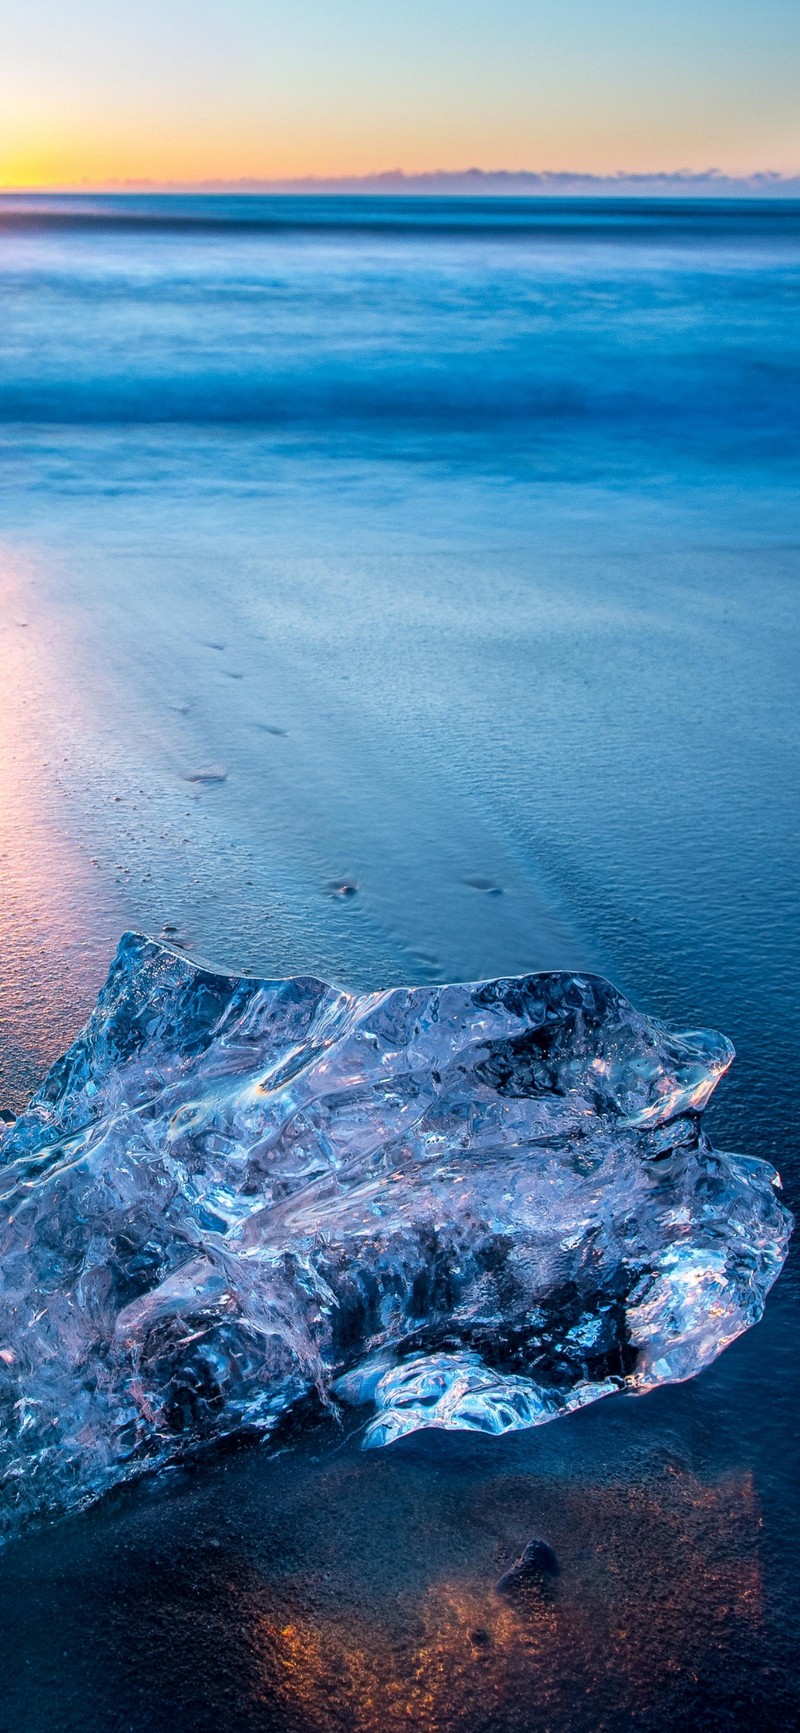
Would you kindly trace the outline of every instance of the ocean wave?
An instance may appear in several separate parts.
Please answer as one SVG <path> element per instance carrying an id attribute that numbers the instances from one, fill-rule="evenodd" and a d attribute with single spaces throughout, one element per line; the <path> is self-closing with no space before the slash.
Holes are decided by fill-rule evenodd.
<path id="1" fill-rule="evenodd" d="M 427 428 L 451 433 L 489 431 L 522 437 L 540 432 L 585 428 L 634 435 L 646 432 L 649 441 L 714 438 L 728 445 L 745 436 L 779 446 L 800 434 L 800 370 L 786 369 L 780 381 L 688 381 L 677 377 L 671 391 L 547 381 L 465 374 L 461 369 L 433 378 L 420 374 L 343 371 L 310 378 L 300 369 L 293 375 L 204 371 L 172 376 L 155 372 L 102 378 L 8 379 L 0 382 L 0 423 L 22 425 L 103 426 L 177 423 L 201 426 L 324 427 Z"/>
<path id="2" fill-rule="evenodd" d="M 554 197 L 466 197 L 462 195 L 335 194 L 238 194 L 6 195 L 0 199 L 0 231 L 99 231 L 162 232 L 167 229 L 185 233 L 305 231 L 440 236 L 524 235 L 610 239 L 691 239 L 694 243 L 724 236 L 794 236 L 800 231 L 800 200 L 788 198 Z"/>

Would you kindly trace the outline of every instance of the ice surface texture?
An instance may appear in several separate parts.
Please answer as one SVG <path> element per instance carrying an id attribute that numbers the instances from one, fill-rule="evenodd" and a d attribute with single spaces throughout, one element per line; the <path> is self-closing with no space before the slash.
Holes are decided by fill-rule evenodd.
<path id="1" fill-rule="evenodd" d="M 75 1506 L 114 1483 L 236 1431 L 266 1434 L 302 1399 L 371 1404 L 364 1442 L 383 1445 L 426 1425 L 501 1432 L 534 1425 L 618 1389 L 637 1391 L 694 1374 L 758 1317 L 784 1258 L 791 1224 L 764 1163 L 711 1150 L 698 1118 L 733 1049 L 716 1033 L 673 1034 L 640 1014 L 602 978 L 554 973 L 482 983 L 353 995 L 308 977 L 270 983 L 218 974 L 143 936 L 125 935 L 89 1023 L 16 1123 L 1 1134 L 0 1470 L 6 1527 L 35 1511 Z"/>

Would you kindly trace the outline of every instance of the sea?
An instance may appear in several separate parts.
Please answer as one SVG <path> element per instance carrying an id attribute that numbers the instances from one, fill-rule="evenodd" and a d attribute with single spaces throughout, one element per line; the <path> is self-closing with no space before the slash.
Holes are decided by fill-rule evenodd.
<path id="1" fill-rule="evenodd" d="M 358 989 L 569 968 L 606 974 L 644 1010 L 679 1027 L 718 1027 L 738 1054 L 707 1117 L 715 1142 L 773 1162 L 790 1208 L 800 1201 L 797 1130 L 800 319 L 800 203 L 781 200 L 80 194 L 0 197 L 0 1104 L 16 1112 L 84 1021 L 123 930 L 146 931 L 224 967 L 271 977 L 310 972 Z M 140 1484 L 11 1545 L 0 1558 L 0 1725 L 10 1733 L 537 1733 L 722 1733 L 800 1726 L 798 1259 L 792 1254 L 759 1324 L 696 1380 L 637 1399 L 614 1397 L 550 1426 L 500 1441 L 424 1434 L 375 1454 L 321 1419 L 277 1454 L 250 1448 Z M 533 1537 L 555 1549 L 560 1572 L 522 1607 L 496 1594 L 497 1577 Z"/>

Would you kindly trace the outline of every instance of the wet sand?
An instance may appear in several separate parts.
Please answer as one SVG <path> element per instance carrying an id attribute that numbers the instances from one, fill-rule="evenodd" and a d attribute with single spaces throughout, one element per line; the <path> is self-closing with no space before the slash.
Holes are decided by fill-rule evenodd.
<path id="1" fill-rule="evenodd" d="M 277 1461 L 260 1449 L 145 1484 L 9 1550 L 0 1566 L 4 1725 L 14 1729 L 376 1729 L 728 1729 L 789 1725 L 800 1709 L 789 1653 L 795 1624 L 793 1474 L 782 1444 L 795 1400 L 792 1271 L 772 1295 L 765 1323 L 694 1384 L 637 1402 L 623 1400 L 504 1444 L 433 1438 L 367 1457 L 332 1428 L 287 1442 Z M 275 553 L 269 607 L 252 576 L 192 614 L 169 565 L 170 618 L 158 620 L 164 566 L 115 542 L 100 512 L 101 545 L 6 560 L 6 643 L 12 680 L 5 708 L 10 875 L 3 930 L 11 1042 L 4 1049 L 6 1097 L 19 1099 L 82 1019 L 122 926 L 173 927 L 187 948 L 274 974 L 310 967 L 360 984 L 588 962 L 637 984 L 644 1006 L 731 1025 L 742 1052 L 717 1109 L 717 1136 L 788 1165 L 780 1136 L 781 997 L 791 978 L 787 956 L 745 978 L 736 956 L 776 914 L 763 884 L 752 929 L 739 930 L 747 892 L 745 831 L 738 902 L 724 911 L 703 866 L 713 833 L 693 831 L 691 877 L 664 878 L 664 861 L 680 869 L 684 840 L 666 827 L 658 897 L 649 892 L 648 816 L 632 896 L 623 869 L 592 911 L 603 834 L 563 883 L 533 860 L 520 822 L 504 823 L 503 736 L 531 723 L 488 711 L 497 749 L 475 733 L 486 641 L 473 662 L 479 697 L 461 673 L 462 715 L 443 721 L 455 681 L 443 679 L 426 740 L 421 683 L 414 710 L 389 693 L 390 734 L 380 724 L 381 681 L 366 679 L 378 628 L 372 620 L 362 648 L 363 610 L 380 578 L 378 553 L 363 554 L 352 626 L 320 666 L 315 590 L 322 562 Z M 558 568 L 559 631 L 585 640 L 599 620 L 590 553 L 581 544 Z M 511 1604 L 494 1589 L 501 1572 L 535 1535 L 556 1548 L 560 1574 Z M 565 828 L 584 772 L 555 714 L 548 749 L 560 753 Z M 652 614 L 638 639 L 623 595 L 628 551 L 621 536 L 618 631 L 640 679 Z M 406 638 L 392 621 L 397 669 L 416 652 L 412 578 L 420 556 L 404 556 Z M 515 582 L 519 552 L 484 555 L 484 581 L 471 546 L 471 584 Z M 782 585 L 787 554 L 761 545 L 756 586 Z M 685 925 L 668 949 L 659 938 L 689 885 Z M 697 692 L 709 690 L 706 650 L 699 651 Z M 529 617 L 540 627 L 545 602 L 528 592 Z M 436 550 L 446 582 L 460 555 Z M 342 618 L 334 568 L 328 618 Z M 765 984 L 773 998 L 768 1041 L 762 1011 Z M 717 562 L 736 558 L 705 554 L 712 592 Z M 190 780 L 217 764 L 226 780 Z M 564 715 L 580 707 L 574 685 Z"/>
<path id="2" fill-rule="evenodd" d="M 428 1436 L 368 1457 L 324 1428 L 272 1460 L 263 1449 L 127 1490 L 51 1534 L 16 1544 L 4 1560 L 0 1597 L 6 1726 L 66 1729 L 268 1728 L 299 1732 L 487 1729 L 610 1730 L 792 1726 L 797 1708 L 789 1633 L 776 1634 L 774 1597 L 763 1580 L 763 1512 L 752 1473 L 711 1463 L 708 1445 L 692 1450 L 639 1404 L 579 1417 L 531 1441 L 480 1442 Z M 498 1592 L 497 1583 L 529 1538 L 544 1534 L 556 1552 L 559 1574 L 538 1576 L 514 1596 Z"/>

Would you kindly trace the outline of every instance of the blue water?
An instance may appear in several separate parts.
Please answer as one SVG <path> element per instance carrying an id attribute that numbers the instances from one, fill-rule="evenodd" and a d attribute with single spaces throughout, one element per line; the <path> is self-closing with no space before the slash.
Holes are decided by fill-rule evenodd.
<path id="1" fill-rule="evenodd" d="M 147 198 L 0 200 L 0 569 L 3 671 L 2 1094 L 17 1104 L 81 1021 L 122 927 L 169 928 L 194 952 L 266 973 L 310 970 L 360 986 L 485 975 L 558 965 L 600 968 L 654 1015 L 723 1028 L 740 1055 L 713 1111 L 715 1140 L 776 1162 L 795 1208 L 800 1197 L 794 1085 L 800 908 L 796 878 L 800 351 L 800 204 L 746 202 Z M 495 1729 L 761 1728 L 800 1719 L 792 1655 L 797 1643 L 797 1273 L 792 1259 L 759 1326 L 695 1383 L 636 1403 L 610 1402 L 521 1443 L 396 1449 L 377 1467 L 349 1444 L 267 1463 L 247 1457 L 92 1513 L 10 1553 L 0 1565 L 0 1638 L 9 1728 L 395 1727 Z M 493 1573 L 539 1529 L 563 1561 L 555 1601 L 508 1617 L 492 1601 Z M 451 1682 L 445 1701 L 431 1683 L 441 1665 Z"/>
<path id="2" fill-rule="evenodd" d="M 717 205 L 433 199 L 161 199 L 0 203 L 3 244 L 4 333 L 0 405 L 3 423 L 249 426 L 328 442 L 333 434 L 432 443 L 445 437 L 475 442 L 468 459 L 538 466 L 564 461 L 581 473 L 607 475 L 610 462 L 654 462 L 778 459 L 800 424 L 797 335 L 790 336 L 797 268 L 797 207 L 780 203 Z"/>

